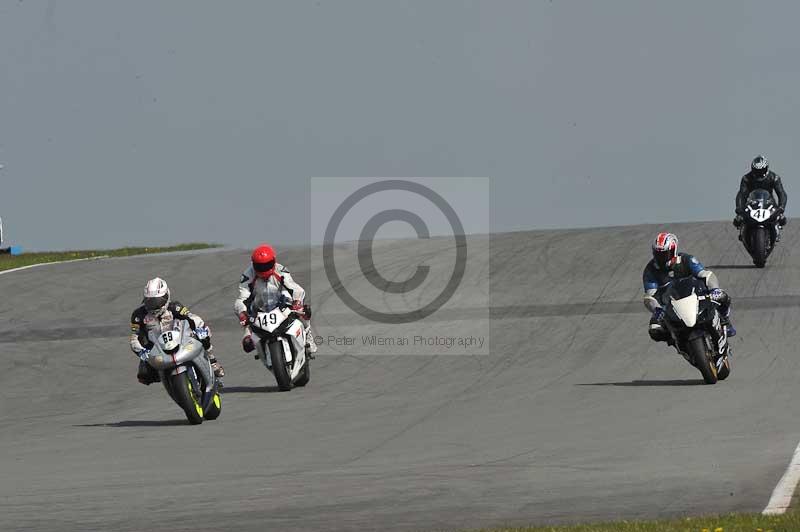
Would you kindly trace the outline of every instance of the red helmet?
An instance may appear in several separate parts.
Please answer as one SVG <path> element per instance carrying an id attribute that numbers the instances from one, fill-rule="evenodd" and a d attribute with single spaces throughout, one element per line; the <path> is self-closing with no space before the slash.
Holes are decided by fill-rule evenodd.
<path id="1" fill-rule="evenodd" d="M 262 244 L 255 248 L 251 256 L 252 264 L 256 275 L 267 280 L 274 272 L 275 264 L 276 262 L 275 253 L 272 247 L 266 244 Z"/>

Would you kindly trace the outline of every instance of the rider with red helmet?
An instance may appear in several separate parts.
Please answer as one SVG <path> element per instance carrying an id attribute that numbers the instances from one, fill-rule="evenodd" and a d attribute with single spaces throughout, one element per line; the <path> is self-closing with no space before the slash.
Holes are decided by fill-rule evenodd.
<path id="1" fill-rule="evenodd" d="M 242 274 L 239 285 L 239 295 L 234 304 L 234 308 L 240 323 L 246 330 L 242 343 L 245 352 L 251 352 L 255 347 L 248 325 L 248 309 L 251 303 L 257 299 L 258 306 L 274 307 L 280 300 L 288 295 L 292 301 L 292 309 L 304 318 L 304 323 L 306 327 L 306 351 L 313 359 L 313 355 L 318 350 L 310 329 L 311 307 L 305 303 L 305 290 L 297 283 L 293 279 L 288 269 L 277 261 L 274 249 L 266 244 L 262 244 L 255 248 L 251 255 L 251 263 Z"/>

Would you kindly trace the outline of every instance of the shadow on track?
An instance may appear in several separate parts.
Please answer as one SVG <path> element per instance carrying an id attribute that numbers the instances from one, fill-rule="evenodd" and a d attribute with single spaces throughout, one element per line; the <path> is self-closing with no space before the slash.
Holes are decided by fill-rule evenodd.
<path id="1" fill-rule="evenodd" d="M 112 427 L 117 428 L 140 427 L 178 426 L 183 425 L 190 425 L 186 419 L 176 419 L 174 420 L 130 420 L 108 423 L 86 424 L 72 425 L 76 427 Z"/>
<path id="2" fill-rule="evenodd" d="M 684 379 L 682 380 L 637 380 L 625 382 L 609 382 L 585 383 L 575 384 L 578 386 L 621 386 L 626 387 L 649 386 L 655 387 L 662 386 L 683 386 L 706 385 L 702 379 Z"/>
<path id="3" fill-rule="evenodd" d="M 755 265 L 751 264 L 729 265 L 722 264 L 720 265 L 709 265 L 705 267 L 711 270 L 718 270 L 724 270 L 728 269 L 732 270 L 739 269 L 756 269 Z"/>
<path id="4" fill-rule="evenodd" d="M 241 393 L 268 393 L 279 392 L 279 388 L 276 386 L 227 386 L 222 389 L 222 395 L 230 394 Z"/>

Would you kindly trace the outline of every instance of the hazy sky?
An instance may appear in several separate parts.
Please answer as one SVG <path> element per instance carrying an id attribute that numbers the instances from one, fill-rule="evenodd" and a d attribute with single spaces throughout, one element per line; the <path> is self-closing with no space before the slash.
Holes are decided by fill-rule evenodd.
<path id="1" fill-rule="evenodd" d="M 798 2 L 670 1 L 360 1 L 68 1 L 1 0 L 0 9 L 0 181 L 0 210 L 8 237 L 30 249 L 92 247 L 201 240 L 248 246 L 254 240 L 303 241 L 307 234 L 308 181 L 311 176 L 491 176 L 493 230 L 730 218 L 738 180 L 755 154 L 763 150 L 784 178 L 791 199 L 800 158 L 795 142 L 800 120 L 800 39 Z"/>

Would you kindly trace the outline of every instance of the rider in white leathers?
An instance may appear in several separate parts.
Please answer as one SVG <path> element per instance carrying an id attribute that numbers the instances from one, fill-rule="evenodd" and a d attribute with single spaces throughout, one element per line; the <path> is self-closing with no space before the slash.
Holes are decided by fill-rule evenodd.
<path id="1" fill-rule="evenodd" d="M 201 342 L 206 351 L 215 374 L 221 386 L 224 375 L 224 370 L 213 353 L 210 330 L 201 317 L 191 312 L 187 307 L 176 301 L 172 301 L 167 283 L 162 278 L 155 278 L 148 281 L 144 289 L 142 304 L 133 311 L 131 318 L 131 333 L 129 339 L 131 349 L 140 359 L 137 377 L 140 382 L 147 385 L 159 381 L 159 373 L 147 363 L 152 348 L 154 344 L 152 337 L 158 336 L 163 330 L 171 328 L 174 320 L 181 320 L 188 321 L 194 334 Z"/>
<path id="2" fill-rule="evenodd" d="M 242 274 L 239 285 L 239 294 L 234 304 L 234 308 L 240 323 L 245 329 L 242 345 L 245 352 L 250 352 L 254 350 L 255 346 L 249 326 L 248 309 L 270 309 L 275 307 L 283 300 L 292 301 L 292 308 L 298 315 L 302 316 L 306 331 L 306 351 L 311 359 L 317 348 L 310 327 L 311 307 L 305 303 L 305 291 L 299 284 L 295 282 L 287 268 L 276 262 L 274 250 L 269 245 L 260 245 L 253 252 L 251 256 L 251 263 Z"/>

